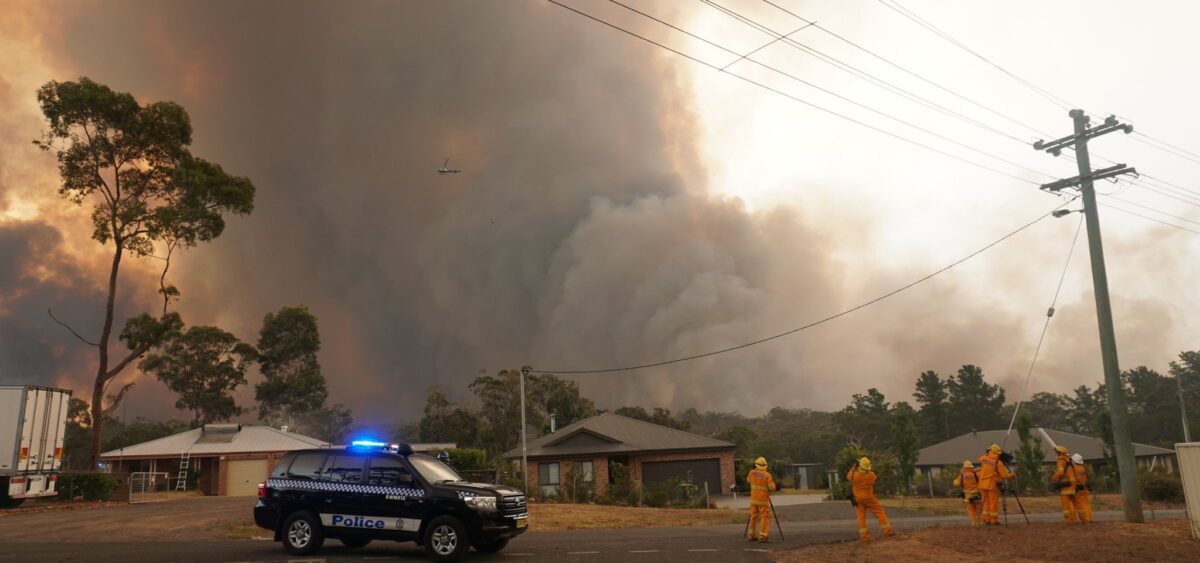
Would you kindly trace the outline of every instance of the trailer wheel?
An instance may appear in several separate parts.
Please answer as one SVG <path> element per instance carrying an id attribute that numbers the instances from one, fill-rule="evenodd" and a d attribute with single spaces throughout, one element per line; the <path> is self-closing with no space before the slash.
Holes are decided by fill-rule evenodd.
<path id="1" fill-rule="evenodd" d="M 5 494 L 0 494 L 0 508 L 6 509 L 9 508 L 15 508 L 19 506 L 23 503 L 25 499 L 21 498 L 12 498 Z"/>

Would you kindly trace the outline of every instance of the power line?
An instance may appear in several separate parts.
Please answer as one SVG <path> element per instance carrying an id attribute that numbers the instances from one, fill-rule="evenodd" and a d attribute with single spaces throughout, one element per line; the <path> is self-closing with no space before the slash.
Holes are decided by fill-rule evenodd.
<path id="1" fill-rule="evenodd" d="M 1108 208 L 1133 216 L 1137 217 L 1163 225 L 1192 233 L 1200 236 L 1200 230 L 1195 230 L 1163 221 L 1158 219 L 1137 213 L 1105 202 L 1101 204 Z"/>
<path id="2" fill-rule="evenodd" d="M 1196 158 L 1200 159 L 1200 154 L 1184 149 L 1183 148 L 1153 136 L 1135 130 L 1134 133 L 1136 135 L 1158 143 L 1165 146 Z"/>
<path id="3" fill-rule="evenodd" d="M 1148 137 L 1142 136 L 1131 137 L 1134 141 L 1159 150 L 1163 152 L 1180 158 L 1194 164 L 1200 164 L 1200 157 L 1192 156 L 1187 153 L 1151 142 Z"/>
<path id="4" fill-rule="evenodd" d="M 1014 408 L 1014 412 L 1001 447 L 1003 448 L 1012 430 L 1016 418 L 1028 390 L 1028 386 L 1043 344 L 1051 320 L 1055 311 L 1055 306 L 1061 291 L 1078 238 L 1084 222 L 1084 218 L 1081 214 L 1075 234 L 1072 240 L 1064 266 L 1053 297 L 1040 335 L 1027 374 L 1019 399 Z"/>
<path id="5" fill-rule="evenodd" d="M 756 30 L 782 41 L 792 48 L 809 55 L 840 70 L 903 98 L 992 133 L 1024 145 L 1025 141 L 1004 131 L 977 120 L 885 80 L 873 74 L 794 39 L 783 35 L 764 24 L 754 20 L 730 8 L 719 4 L 712 0 L 701 0 L 702 2 L 732 18 Z M 816 22 L 807 22 L 806 27 L 816 26 Z"/>
<path id="6" fill-rule="evenodd" d="M 921 278 L 851 308 L 796 328 L 760 339 L 730 347 L 664 361 L 620 367 L 583 370 L 532 370 L 537 373 L 572 374 L 593 374 L 631 371 L 662 366 L 694 360 L 739 350 L 761 344 L 809 329 L 844 316 L 884 300 L 922 283 L 957 266 L 994 247 L 1046 218 L 1054 211 L 1066 207 L 1073 199 L 1060 205 L 975 251 Z"/>
<path id="7" fill-rule="evenodd" d="M 1146 210 L 1164 215 L 1182 221 L 1195 224 L 1200 226 L 1200 221 L 1196 221 L 1168 213 L 1155 208 L 1144 205 L 1125 199 L 1123 199 L 1115 195 L 1110 195 L 1109 198 Z"/>
<path id="8" fill-rule="evenodd" d="M 639 34 L 555 0 L 546 1 L 599 23 L 647 42 L 710 68 L 821 111 L 841 118 L 905 142 L 979 168 L 1023 182 L 1038 185 L 1038 183 L 1004 171 L 942 150 L 829 109 L 749 78 L 729 71 Z M 945 136 L 846 97 L 812 83 L 799 77 L 751 58 L 745 60 L 783 76 L 881 116 L 975 152 L 1040 175 L 1052 176 Z M 737 52 L 661 19 L 614 0 L 608 0 L 612 3 L 731 54 L 740 56 Z"/>
<path id="9" fill-rule="evenodd" d="M 976 51 L 910 10 L 904 7 L 894 0 L 878 0 L 880 4 L 893 10 L 922 27 L 979 59 L 1020 83 L 1063 109 L 1069 110 L 1080 106 L 1073 104 L 1066 100 L 1057 96 L 1008 70 Z"/>
<path id="10" fill-rule="evenodd" d="M 1019 120 L 1007 114 L 986 105 L 917 73 L 827 28 L 814 21 L 809 20 L 770 0 L 762 0 L 767 4 L 803 22 L 811 22 L 813 26 L 827 34 L 905 73 L 943 91 L 990 113 L 1038 134 L 1044 137 L 1051 137 L 1052 135 L 1033 126 Z"/>
<path id="11" fill-rule="evenodd" d="M 1163 190 L 1157 186 L 1141 184 L 1141 185 L 1136 186 L 1152 193 L 1178 201 L 1193 206 L 1200 207 L 1200 202 L 1191 201 L 1178 196 Z"/>
<path id="12" fill-rule="evenodd" d="M 1156 177 L 1142 172 L 1140 175 L 1149 179 L 1157 185 L 1167 186 L 1179 191 L 1196 196 L 1200 196 L 1200 191 L 1194 190 Z"/>

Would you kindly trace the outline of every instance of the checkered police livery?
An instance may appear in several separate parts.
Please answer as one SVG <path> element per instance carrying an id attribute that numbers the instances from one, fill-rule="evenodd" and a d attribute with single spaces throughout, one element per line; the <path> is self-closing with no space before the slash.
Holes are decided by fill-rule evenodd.
<path id="1" fill-rule="evenodd" d="M 322 491 L 342 492 L 410 497 L 423 497 L 427 494 L 421 488 L 374 486 L 349 483 L 344 483 L 287 479 L 268 479 L 267 486 L 271 488 L 283 488 Z"/>

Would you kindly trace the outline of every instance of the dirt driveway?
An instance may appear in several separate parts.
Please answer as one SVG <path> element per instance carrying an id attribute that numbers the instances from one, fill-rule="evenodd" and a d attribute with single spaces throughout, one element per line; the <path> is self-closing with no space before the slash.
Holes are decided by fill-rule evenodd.
<path id="1" fill-rule="evenodd" d="M 252 508 L 257 500 L 252 497 L 201 497 L 197 496 L 140 504 L 81 505 L 74 507 L 49 506 L 0 512 L 0 541 L 55 542 L 77 542 L 194 539 L 227 539 L 234 531 L 254 526 Z M 270 535 L 264 530 L 262 535 Z"/>

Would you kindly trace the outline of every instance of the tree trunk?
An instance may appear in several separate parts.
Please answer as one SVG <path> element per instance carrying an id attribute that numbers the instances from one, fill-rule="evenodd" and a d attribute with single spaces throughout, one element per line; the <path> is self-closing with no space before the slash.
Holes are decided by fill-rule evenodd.
<path id="1" fill-rule="evenodd" d="M 90 458 L 90 468 L 94 471 L 98 466 L 101 450 L 102 431 L 104 422 L 104 410 L 103 406 L 104 390 L 109 379 L 117 375 L 108 373 L 109 356 L 108 351 L 108 344 L 111 336 L 113 323 L 118 274 L 123 251 L 123 241 L 119 237 L 114 239 L 116 248 L 113 257 L 110 273 L 108 292 L 105 311 L 105 318 L 101 336 L 98 342 L 99 362 L 93 388 L 92 417 L 92 436 Z"/>

